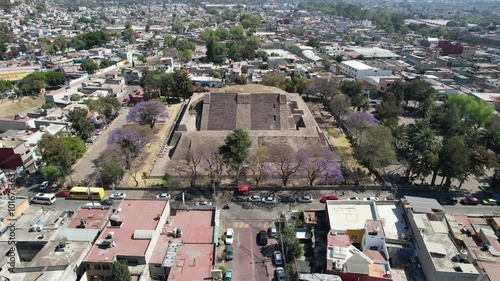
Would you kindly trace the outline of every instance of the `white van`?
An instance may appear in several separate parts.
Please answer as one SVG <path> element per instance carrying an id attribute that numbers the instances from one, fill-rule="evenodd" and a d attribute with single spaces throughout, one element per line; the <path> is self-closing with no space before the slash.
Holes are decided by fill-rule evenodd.
<path id="1" fill-rule="evenodd" d="M 46 204 L 48 205 L 52 204 L 56 201 L 56 197 L 52 194 L 39 193 L 35 195 L 31 200 L 32 203 L 42 204 Z"/>

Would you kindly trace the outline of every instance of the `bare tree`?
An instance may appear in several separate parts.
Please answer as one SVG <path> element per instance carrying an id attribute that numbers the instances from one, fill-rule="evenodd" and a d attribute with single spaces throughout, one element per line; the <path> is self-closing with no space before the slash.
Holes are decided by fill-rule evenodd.
<path id="1" fill-rule="evenodd" d="M 273 164 L 273 167 L 266 167 L 272 170 L 268 173 L 276 174 L 282 179 L 283 186 L 287 186 L 289 179 L 300 171 L 304 163 L 302 158 L 288 145 L 275 145 L 270 148 L 270 159 Z"/>
<path id="2" fill-rule="evenodd" d="M 327 77 L 329 78 L 317 78 L 312 81 L 306 88 L 305 93 L 309 96 L 318 97 L 324 100 L 328 100 L 335 95 L 336 95 L 339 90 L 341 79 L 337 78 Z"/>
<path id="3" fill-rule="evenodd" d="M 266 175 L 265 168 L 265 164 L 269 159 L 269 155 L 268 153 L 269 147 L 265 146 L 262 146 L 251 152 L 247 161 L 248 163 L 248 169 L 251 174 L 251 176 L 254 181 L 256 186 L 258 186 L 260 182 L 264 179 Z"/>
<path id="4" fill-rule="evenodd" d="M 211 181 L 216 182 L 220 181 L 221 176 L 223 171 L 224 164 L 222 156 L 219 151 L 220 144 L 215 142 L 209 142 L 204 145 L 201 149 L 202 153 L 202 166 L 208 171 L 208 175 Z"/>
<path id="5" fill-rule="evenodd" d="M 302 158 L 303 164 L 303 170 L 307 177 L 309 182 L 309 186 L 313 186 L 314 182 L 321 177 L 327 179 L 325 180 L 331 179 L 342 180 L 343 178 L 339 162 L 339 157 L 332 151 L 316 146 L 303 151 L 300 151 L 298 157 Z"/>
<path id="6" fill-rule="evenodd" d="M 182 176 L 188 177 L 190 181 L 190 186 L 193 187 L 196 185 L 196 179 L 197 181 L 199 171 L 198 170 L 200 164 L 202 160 L 202 155 L 201 151 L 197 149 L 189 148 L 178 162 L 178 166 L 176 168 L 177 172 Z"/>
<path id="7" fill-rule="evenodd" d="M 328 104 L 328 106 L 333 115 L 337 121 L 343 118 L 346 114 L 350 112 L 350 106 L 351 102 L 350 97 L 346 95 L 341 93 L 338 93 L 332 97 Z"/>

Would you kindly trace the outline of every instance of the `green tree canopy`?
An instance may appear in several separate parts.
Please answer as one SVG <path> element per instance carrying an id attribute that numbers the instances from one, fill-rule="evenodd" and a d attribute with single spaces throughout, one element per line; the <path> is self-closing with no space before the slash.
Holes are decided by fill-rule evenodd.
<path id="1" fill-rule="evenodd" d="M 222 156 L 225 164 L 232 170 L 236 173 L 236 181 L 238 178 L 244 162 L 246 161 L 249 155 L 249 150 L 252 142 L 248 132 L 241 129 L 236 129 L 226 137 L 223 145 L 219 148 L 219 152 Z"/>
<path id="2" fill-rule="evenodd" d="M 89 59 L 87 59 L 81 63 L 80 66 L 82 70 L 88 73 L 92 74 L 99 69 L 99 65 L 93 60 Z"/>
<path id="3" fill-rule="evenodd" d="M 113 264 L 111 280 L 114 281 L 131 281 L 132 279 L 127 265 L 118 261 L 114 261 Z"/>
<path id="4" fill-rule="evenodd" d="M 40 168 L 40 171 L 44 179 L 48 181 L 54 181 L 57 179 L 62 176 L 61 168 L 58 166 L 44 166 Z"/>
<path id="5" fill-rule="evenodd" d="M 67 115 L 68 120 L 71 124 L 71 128 L 75 130 L 77 135 L 83 140 L 87 140 L 89 138 L 94 135 L 95 129 L 94 127 L 87 118 L 88 111 L 85 109 L 79 108 L 75 108 L 68 112 Z"/>
<path id="6" fill-rule="evenodd" d="M 396 162 L 396 154 L 392 144 L 392 137 L 391 130 L 382 125 L 381 125 L 368 129 L 361 139 L 359 145 L 355 147 L 355 154 L 357 159 L 371 168 L 383 168 Z"/>
<path id="7" fill-rule="evenodd" d="M 4 80 L 0 80 L 0 93 L 3 93 L 9 91 L 13 89 L 12 83 L 10 81 Z"/>
<path id="8" fill-rule="evenodd" d="M 286 77 L 282 74 L 276 71 L 272 72 L 269 72 L 262 76 L 262 84 L 267 86 L 271 86 L 283 89 L 285 88 Z"/>

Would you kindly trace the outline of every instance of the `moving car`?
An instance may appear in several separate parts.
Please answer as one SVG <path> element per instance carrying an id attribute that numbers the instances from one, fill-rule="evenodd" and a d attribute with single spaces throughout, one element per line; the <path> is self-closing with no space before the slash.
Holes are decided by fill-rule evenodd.
<path id="1" fill-rule="evenodd" d="M 360 198 L 356 197 L 351 197 L 346 200 L 353 201 L 360 201 Z"/>
<path id="2" fill-rule="evenodd" d="M 52 194 L 37 193 L 30 201 L 31 203 L 44 204 L 50 205 L 54 203 L 56 200 L 55 196 Z"/>
<path id="3" fill-rule="evenodd" d="M 281 197 L 281 202 L 284 203 L 292 203 L 296 201 L 294 197 L 289 195 L 285 195 Z"/>
<path id="4" fill-rule="evenodd" d="M 438 202 L 442 205 L 456 205 L 458 203 L 458 199 L 455 197 L 446 197 L 448 198 L 444 198 L 438 199 Z"/>
<path id="5" fill-rule="evenodd" d="M 477 198 L 473 197 L 467 197 L 460 200 L 460 202 L 461 204 L 466 205 L 478 205 L 480 202 Z"/>
<path id="6" fill-rule="evenodd" d="M 484 205 L 488 205 L 492 206 L 497 205 L 497 201 L 495 199 L 491 198 L 488 198 L 483 200 L 480 202 Z"/>
<path id="7" fill-rule="evenodd" d="M 236 196 L 232 198 L 231 201 L 234 202 L 244 202 L 248 200 L 243 196 Z"/>
<path id="8" fill-rule="evenodd" d="M 312 196 L 308 195 L 304 195 L 298 198 L 298 202 L 303 203 L 312 203 L 313 201 L 313 200 Z"/>
<path id="9" fill-rule="evenodd" d="M 233 250 L 233 246 L 231 245 L 227 245 L 226 248 L 226 261 L 230 261 L 233 260 L 234 254 Z"/>
<path id="10" fill-rule="evenodd" d="M 102 205 L 113 205 L 113 200 L 109 199 L 103 199 L 105 200 L 101 200 L 99 203 Z"/>
<path id="11" fill-rule="evenodd" d="M 195 205 L 198 206 L 211 206 L 212 204 L 212 202 L 208 201 L 198 201 L 200 202 L 196 202 Z"/>
<path id="12" fill-rule="evenodd" d="M 225 242 L 228 246 L 229 245 L 233 244 L 234 236 L 234 230 L 231 228 L 230 228 L 226 230 L 226 237 Z"/>
<path id="13" fill-rule="evenodd" d="M 285 281 L 285 273 L 283 268 L 281 267 L 277 267 L 279 268 L 276 268 L 274 273 L 275 277 L 275 280 L 278 281 Z"/>
<path id="14" fill-rule="evenodd" d="M 276 198 L 271 196 L 263 198 L 262 197 L 262 202 L 268 204 L 275 204 L 276 202 Z"/>
<path id="15" fill-rule="evenodd" d="M 224 281 L 233 281 L 233 270 L 229 269 L 227 269 L 225 275 Z"/>
<path id="16" fill-rule="evenodd" d="M 274 251 L 273 254 L 273 261 L 275 266 L 279 266 L 283 265 L 283 260 L 282 255 L 280 251 Z"/>
<path id="17" fill-rule="evenodd" d="M 44 181 L 39 185 L 39 189 L 42 191 L 47 189 L 49 185 L 49 182 L 48 181 Z"/>
<path id="18" fill-rule="evenodd" d="M 377 197 L 367 197 L 362 200 L 366 201 L 379 201 L 379 198 Z"/>
<path id="19" fill-rule="evenodd" d="M 266 246 L 267 244 L 267 235 L 266 231 L 262 230 L 257 234 L 257 245 L 262 246 Z"/>
<path id="20" fill-rule="evenodd" d="M 268 230 L 269 237 L 273 238 L 277 238 L 277 230 L 275 226 L 271 227 Z"/>
<path id="21" fill-rule="evenodd" d="M 119 200 L 124 199 L 126 198 L 126 194 L 124 193 L 113 193 L 109 198 L 109 199 L 114 200 Z"/>
<path id="22" fill-rule="evenodd" d="M 156 199 L 161 200 L 169 200 L 171 199 L 171 195 L 168 193 L 160 193 L 162 194 L 158 194 L 156 197 Z"/>
<path id="23" fill-rule="evenodd" d="M 251 202 L 260 202 L 261 200 L 260 196 L 256 195 L 251 195 L 253 196 L 248 197 L 248 201 Z"/>
<path id="24" fill-rule="evenodd" d="M 339 200 L 338 196 L 334 195 L 329 195 L 331 196 L 324 196 L 320 199 L 320 203 L 326 203 L 327 200 Z"/>
<path id="25" fill-rule="evenodd" d="M 56 192 L 55 195 L 57 197 L 67 197 L 69 194 L 69 190 L 60 190 Z"/>

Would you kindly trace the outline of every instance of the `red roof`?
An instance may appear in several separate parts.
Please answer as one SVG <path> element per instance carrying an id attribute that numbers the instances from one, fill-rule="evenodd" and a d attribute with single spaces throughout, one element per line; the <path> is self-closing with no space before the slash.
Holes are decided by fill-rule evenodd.
<path id="1" fill-rule="evenodd" d="M 248 192 L 249 190 L 249 186 L 247 185 L 239 185 L 238 188 L 238 192 Z"/>

